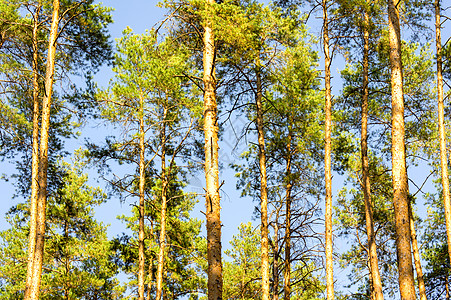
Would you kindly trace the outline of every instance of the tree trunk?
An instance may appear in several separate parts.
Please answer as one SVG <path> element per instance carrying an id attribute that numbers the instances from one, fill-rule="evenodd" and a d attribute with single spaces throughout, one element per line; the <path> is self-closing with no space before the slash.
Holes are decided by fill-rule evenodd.
<path id="1" fill-rule="evenodd" d="M 139 117 L 139 157 L 140 155 L 139 164 L 139 234 L 139 248 L 138 259 L 139 263 L 138 280 L 138 300 L 144 300 L 145 280 L 145 249 L 144 251 L 145 245 L 144 246 L 145 230 L 144 222 L 145 214 L 145 201 L 144 197 L 145 177 L 145 140 L 144 117 L 144 100 L 142 96 L 140 100 Z"/>
<path id="2" fill-rule="evenodd" d="M 368 238 L 368 246 L 369 264 L 374 300 L 383 300 L 382 284 L 378 265 L 377 248 L 375 238 L 372 207 L 371 196 L 371 190 L 369 170 L 368 145 L 367 143 L 368 133 L 368 116 L 369 80 L 368 76 L 369 62 L 369 26 L 370 22 L 367 10 L 365 9 L 364 17 L 365 21 L 363 28 L 364 32 L 363 75 L 363 93 L 361 109 L 361 152 L 363 189 L 365 208 L 366 229 Z"/>
<path id="3" fill-rule="evenodd" d="M 268 231 L 268 223 L 267 208 L 268 204 L 267 189 L 266 159 L 263 123 L 262 90 L 262 87 L 260 71 L 258 69 L 256 73 L 257 81 L 256 106 L 257 110 L 257 121 L 256 119 L 258 135 L 259 155 L 260 178 L 261 186 L 260 185 L 261 193 L 260 203 L 261 205 L 261 265 L 262 287 L 262 300 L 269 300 L 269 260 Z"/>
<path id="4" fill-rule="evenodd" d="M 279 263 L 278 265 L 279 260 L 278 249 L 279 251 L 278 236 L 278 228 L 279 230 L 278 223 L 278 215 L 277 215 L 275 224 L 274 225 L 274 246 L 273 253 L 274 251 L 273 272 L 273 300 L 278 300 L 279 288 Z"/>
<path id="5" fill-rule="evenodd" d="M 449 276 L 445 275 L 446 276 L 445 279 L 445 299 L 448 300 L 450 299 L 450 295 L 449 284 L 448 277 Z"/>
<path id="6" fill-rule="evenodd" d="M 331 79 L 330 69 L 331 59 L 329 52 L 329 40 L 328 21 L 327 0 L 323 0 L 322 4 L 323 10 L 323 38 L 325 61 L 325 186 L 326 190 L 325 207 L 325 244 L 326 266 L 326 276 L 327 300 L 334 300 L 333 265 L 333 252 L 332 229 L 332 185 L 331 162 L 331 111 L 332 107 L 331 98 L 331 87 L 330 83 Z"/>
<path id="7" fill-rule="evenodd" d="M 218 152 L 218 135 L 215 70 L 214 66 L 215 56 L 215 45 L 212 21 L 208 11 L 204 25 L 203 47 L 203 72 L 204 94 L 204 123 L 205 149 L 205 164 L 206 190 L 206 216 L 207 238 L 208 278 L 207 288 L 208 290 L 208 300 L 221 300 L 223 282 L 222 273 L 221 240 L 220 202 L 219 187 Z M 207 11 L 215 4 L 214 0 L 206 0 Z"/>
<path id="8" fill-rule="evenodd" d="M 426 293 L 425 285 L 423 275 L 420 258 L 420 254 L 417 240 L 415 227 L 413 215 L 411 202 L 409 201 L 409 220 L 411 235 L 411 239 L 414 261 L 415 267 L 417 275 L 417 279 L 420 297 L 421 300 L 427 300 Z"/>
<path id="9" fill-rule="evenodd" d="M 31 287 L 32 281 L 33 264 L 36 244 L 37 220 L 37 206 L 38 190 L 39 154 L 39 116 L 40 110 L 39 99 L 38 48 L 38 36 L 37 38 L 38 31 L 39 13 L 41 6 L 38 6 L 33 17 L 33 31 L 32 35 L 33 59 L 33 100 L 33 119 L 32 142 L 32 166 L 31 189 L 30 210 L 29 208 L 30 220 L 30 228 L 28 246 L 27 272 L 25 294 L 27 294 Z"/>
<path id="10" fill-rule="evenodd" d="M 286 208 L 285 231 L 285 249 L 284 272 L 284 300 L 290 300 L 291 294 L 291 237 L 291 206 L 292 202 L 291 193 L 292 186 L 290 176 L 291 178 L 291 146 L 292 138 L 291 125 L 289 125 L 290 128 L 288 133 L 287 154 L 286 176 L 287 180 L 286 191 Z M 289 118 L 291 123 L 291 118 Z"/>
<path id="11" fill-rule="evenodd" d="M 448 162 L 446 148 L 446 137 L 444 121 L 443 82 L 442 70 L 441 37 L 441 21 L 440 14 L 441 10 L 440 5 L 440 0 L 435 0 L 434 4 L 435 8 L 436 45 L 437 57 L 437 81 L 438 103 L 439 136 L 440 142 L 441 177 L 442 178 L 443 198 L 445 213 L 446 229 L 448 248 L 448 254 L 451 262 L 451 204 L 449 187 L 448 166 Z"/>
<path id="12" fill-rule="evenodd" d="M 162 293 L 163 270 L 164 264 L 165 243 L 166 223 L 166 218 L 167 196 L 167 185 L 168 183 L 165 164 L 166 162 L 166 125 L 165 123 L 167 110 L 165 107 L 163 116 L 161 138 L 162 151 L 161 158 L 161 175 L 162 185 L 161 204 L 160 227 L 159 246 L 158 260 L 157 275 L 156 300 L 160 300 Z"/>
<path id="13" fill-rule="evenodd" d="M 405 144 L 404 111 L 404 107 L 402 73 L 401 48 L 400 26 L 399 19 L 399 12 L 393 0 L 388 0 L 388 13 L 390 54 L 392 101 L 392 165 L 393 195 L 395 219 L 399 281 L 401 300 L 411 300 L 415 299 L 414 281 L 410 243 L 410 229 L 409 214 L 408 210 L 409 202 L 407 195 Z"/>
<path id="14" fill-rule="evenodd" d="M 152 260 L 150 260 L 149 263 L 148 275 L 147 294 L 147 298 L 145 299 L 150 300 L 151 298 L 152 283 L 153 277 L 153 271 L 152 266 L 153 268 Z M 151 252 L 151 250 L 153 239 L 153 225 L 151 222 L 150 229 L 150 241 L 149 252 Z"/>
<path id="15" fill-rule="evenodd" d="M 53 0 L 53 10 L 51 27 L 50 32 L 46 67 L 45 84 L 45 88 L 42 107 L 40 139 L 39 160 L 38 183 L 39 186 L 37 204 L 36 237 L 36 245 L 32 271 L 32 276 L 29 288 L 26 292 L 24 300 L 34 300 L 39 298 L 39 293 L 41 277 L 44 252 L 44 246 L 46 210 L 47 190 L 48 147 L 49 128 L 50 124 L 51 102 L 55 62 L 56 44 L 59 16 L 59 0 Z"/>

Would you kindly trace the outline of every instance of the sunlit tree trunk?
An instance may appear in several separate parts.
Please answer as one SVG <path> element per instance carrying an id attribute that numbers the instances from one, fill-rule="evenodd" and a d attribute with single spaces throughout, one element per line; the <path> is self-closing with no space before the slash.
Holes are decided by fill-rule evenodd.
<path id="1" fill-rule="evenodd" d="M 287 153 L 286 176 L 287 183 L 286 186 L 286 193 L 285 198 L 286 206 L 285 233 L 285 249 L 284 272 L 284 300 L 290 300 L 291 294 L 291 214 L 292 198 L 291 193 L 292 187 L 291 178 L 291 155 L 292 147 L 291 149 L 292 138 L 291 123 L 289 127 L 287 147 Z M 290 122 L 292 122 L 290 117 Z"/>
<path id="2" fill-rule="evenodd" d="M 427 300 L 426 293 L 425 284 L 423 276 L 422 268 L 421 264 L 420 255 L 417 238 L 414 221 L 411 202 L 409 200 L 409 213 L 411 237 L 412 248 L 414 260 L 415 268 L 417 275 L 417 280 L 420 298 L 422 300 Z"/>
<path id="3" fill-rule="evenodd" d="M 367 145 L 368 131 L 368 112 L 369 84 L 368 70 L 369 66 L 369 18 L 367 10 L 365 8 L 364 16 L 365 22 L 363 28 L 364 45 L 363 62 L 363 93 L 361 109 L 361 151 L 363 192 L 364 196 L 365 210 L 366 228 L 368 239 L 368 247 L 369 263 L 373 295 L 374 300 L 383 300 L 382 284 L 378 265 L 377 248 L 375 238 L 373 218 L 373 212 L 371 198 L 371 189 L 369 171 L 368 144 Z"/>
<path id="4" fill-rule="evenodd" d="M 445 276 L 445 289 L 446 293 L 445 295 L 445 299 L 448 300 L 450 299 L 450 294 L 449 285 L 448 276 Z"/>
<path id="5" fill-rule="evenodd" d="M 274 300 L 278 300 L 280 298 L 278 297 L 279 291 L 279 257 L 278 253 L 279 253 L 278 233 L 279 229 L 278 222 L 278 216 L 277 214 L 276 219 L 276 220 L 274 224 L 274 244 L 273 251 L 274 255 L 273 268 L 273 295 L 272 299 Z"/>
<path id="6" fill-rule="evenodd" d="M 152 260 L 149 261 L 148 274 L 147 295 L 147 298 L 145 299 L 150 300 L 151 298 L 152 285 L 153 275 L 153 264 Z M 152 250 L 153 232 L 153 225 L 151 222 L 150 227 L 150 231 L 149 235 L 150 237 L 150 241 L 149 252 L 153 251 Z"/>
<path id="7" fill-rule="evenodd" d="M 138 274 L 138 300 L 144 300 L 145 280 L 145 247 L 144 243 L 145 233 L 144 221 L 145 215 L 145 201 L 144 197 L 145 179 L 145 139 L 144 116 L 144 99 L 141 95 L 140 101 L 139 114 L 139 183 L 139 222 L 138 245 L 139 249 L 138 258 L 139 269 Z"/>
<path id="8" fill-rule="evenodd" d="M 269 263 L 268 224 L 267 205 L 268 207 L 267 186 L 266 160 L 265 145 L 263 122 L 262 91 L 261 75 L 259 70 L 256 71 L 257 86 L 256 97 L 257 119 L 256 119 L 258 135 L 259 155 L 260 179 L 261 184 L 260 189 L 261 196 L 260 200 L 261 212 L 261 264 L 262 286 L 262 300 L 269 300 Z"/>
<path id="9" fill-rule="evenodd" d="M 208 300 L 217 300 L 222 299 L 222 288 L 223 284 L 221 250 L 221 232 L 220 209 L 218 155 L 218 135 L 215 70 L 214 66 L 215 54 L 215 45 L 211 12 L 207 11 L 207 18 L 204 23 L 203 50 L 203 72 L 204 94 L 204 111 L 205 161 L 206 193 L 206 211 L 207 243 L 208 275 L 208 281 L 207 285 L 208 293 Z M 214 0 L 206 0 L 206 9 L 210 10 L 211 6 L 215 4 Z"/>
<path id="10" fill-rule="evenodd" d="M 330 71 L 331 59 L 329 51 L 328 6 L 328 0 L 323 0 L 322 4 L 323 12 L 323 38 L 325 62 L 325 186 L 326 190 L 325 207 L 325 244 L 326 266 L 326 278 L 327 300 L 334 300 L 333 266 L 332 216 L 332 185 L 331 162 L 331 112 L 332 108 L 331 97 L 331 76 Z"/>
<path id="11" fill-rule="evenodd" d="M 438 104 L 439 135 L 440 143 L 441 176 L 442 180 L 443 196 L 444 207 L 445 211 L 446 229 L 448 248 L 448 254 L 451 262 L 451 204 L 449 186 L 448 167 L 448 163 L 446 145 L 446 137 L 444 121 L 443 82 L 442 70 L 441 37 L 441 19 L 440 14 L 441 10 L 440 5 L 440 0 L 435 0 L 434 4 L 435 8 L 436 45 L 437 57 L 437 82 Z"/>
<path id="12" fill-rule="evenodd" d="M 398 8 L 393 0 L 388 0 L 388 12 L 390 55 L 391 74 L 392 112 L 392 167 L 393 195 L 395 219 L 398 268 L 399 281 L 401 300 L 412 300 L 416 298 L 415 293 L 411 249 L 411 238 L 409 216 L 409 201 L 407 195 L 407 186 L 405 144 L 404 109 L 403 84 L 401 53 L 401 44 L 399 14 Z"/>
<path id="13" fill-rule="evenodd" d="M 27 294 L 31 287 L 32 279 L 33 264 L 36 244 L 37 218 L 37 207 L 38 189 L 39 153 L 39 115 L 40 111 L 39 98 L 38 49 L 38 27 L 40 6 L 38 6 L 33 17 L 32 47 L 33 51 L 33 92 L 32 96 L 33 104 L 33 119 L 32 142 L 32 165 L 31 188 L 31 194 L 29 214 L 30 214 L 30 228 L 28 246 L 27 277 L 25 293 Z"/>
<path id="14" fill-rule="evenodd" d="M 161 178 L 162 182 L 161 201 L 160 229 L 159 244 L 158 263 L 156 279 L 157 280 L 156 295 L 156 300 L 160 300 L 162 293 L 163 272 L 164 264 L 165 245 L 166 225 L 166 220 L 167 198 L 167 187 L 168 183 L 166 171 L 166 122 L 165 124 L 167 110 L 165 107 L 163 115 L 161 138 Z"/>
<path id="15" fill-rule="evenodd" d="M 44 250 L 45 225 L 46 213 L 47 187 L 48 150 L 48 142 L 50 122 L 51 102 L 55 64 L 56 42 L 58 29 L 60 0 L 53 0 L 53 6 L 52 21 L 50 30 L 46 68 L 44 97 L 42 103 L 40 139 L 39 160 L 38 183 L 39 186 L 37 203 L 36 236 L 36 245 L 32 271 L 31 281 L 25 294 L 25 300 L 37 300 L 39 296 Z"/>

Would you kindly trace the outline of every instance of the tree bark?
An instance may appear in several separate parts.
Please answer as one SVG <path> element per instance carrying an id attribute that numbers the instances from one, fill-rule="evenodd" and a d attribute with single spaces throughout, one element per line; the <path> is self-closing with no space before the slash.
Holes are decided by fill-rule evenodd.
<path id="1" fill-rule="evenodd" d="M 391 76 L 392 110 L 392 170 L 394 210 L 395 214 L 396 239 L 398 263 L 398 269 L 400 292 L 401 300 L 415 300 L 414 280 L 410 242 L 411 237 L 408 207 L 409 203 L 407 195 L 407 186 L 405 146 L 404 108 L 402 67 L 401 54 L 401 40 L 400 33 L 399 12 L 393 0 L 388 0 L 388 14 L 390 53 Z"/>
<path id="2" fill-rule="evenodd" d="M 153 268 L 152 260 L 150 260 L 148 270 L 148 275 L 147 294 L 147 298 L 145 299 L 150 300 L 151 298 L 152 283 L 153 277 L 153 271 L 152 266 Z M 153 225 L 151 222 L 150 229 L 150 241 L 149 252 L 151 252 L 151 250 L 153 239 Z"/>
<path id="3" fill-rule="evenodd" d="M 367 10 L 365 8 L 364 17 L 363 35 L 364 39 L 363 68 L 363 90 L 361 110 L 361 152 L 363 189 L 365 208 L 366 229 L 368 238 L 368 246 L 369 264 L 374 300 L 383 300 L 382 284 L 378 265 L 377 248 L 375 238 L 373 218 L 373 211 L 371 199 L 371 188 L 369 170 L 368 145 L 367 143 L 368 133 L 368 116 L 369 80 L 368 76 L 369 62 L 369 26 L 370 22 Z"/>
<path id="4" fill-rule="evenodd" d="M 207 288 L 208 290 L 208 300 L 222 300 L 222 295 L 223 279 L 222 275 L 221 242 L 220 200 L 219 189 L 218 148 L 218 135 L 215 70 L 214 66 L 215 56 L 215 45 L 212 21 L 208 12 L 204 25 L 203 46 L 203 72 L 204 94 L 204 117 L 205 157 L 206 197 L 206 216 L 207 238 L 208 278 Z M 206 6 L 208 11 L 214 3 L 214 0 L 206 0 Z"/>
<path id="5" fill-rule="evenodd" d="M 32 166 L 31 189 L 30 207 L 29 211 L 30 217 L 30 228 L 28 246 L 27 274 L 26 281 L 25 294 L 27 294 L 31 287 L 32 281 L 33 264 L 36 244 L 37 220 L 37 206 L 38 190 L 39 154 L 39 115 L 40 111 L 39 98 L 38 55 L 38 38 L 37 36 L 38 32 L 39 12 L 42 6 L 38 6 L 36 12 L 33 16 L 32 48 L 33 50 L 33 92 L 32 96 L 33 106 L 33 119 L 32 142 Z"/>
<path id="6" fill-rule="evenodd" d="M 258 135 L 259 155 L 260 179 L 261 187 L 260 185 L 261 195 L 260 199 L 261 211 L 261 265 L 262 287 L 262 300 L 269 300 L 269 265 L 268 226 L 267 205 L 268 207 L 267 184 L 266 162 L 265 145 L 263 122 L 262 91 L 261 75 L 258 69 L 256 73 L 257 84 L 256 99 L 257 119 L 256 119 Z"/>
<path id="7" fill-rule="evenodd" d="M 291 194 L 292 186 L 290 176 L 291 178 L 291 148 L 292 136 L 291 125 L 289 125 L 290 128 L 288 134 L 287 153 L 286 176 L 287 180 L 286 191 L 286 203 L 285 236 L 285 249 L 284 272 L 284 300 L 290 300 L 291 294 L 291 230 L 291 211 L 292 199 Z M 292 122 L 291 118 L 289 118 L 289 122 Z"/>
<path id="8" fill-rule="evenodd" d="M 448 277 L 449 276 L 445 275 L 445 299 L 448 300 L 450 299 L 450 295 L 449 284 Z"/>
<path id="9" fill-rule="evenodd" d="M 445 209 L 446 230 L 448 247 L 448 254 L 451 262 L 451 205 L 449 185 L 448 164 L 446 145 L 446 137 L 444 121 L 444 117 L 443 78 L 442 74 L 441 33 L 440 0 L 435 0 L 434 4 L 435 8 L 436 45 L 437 57 L 437 82 L 438 104 L 439 135 L 440 143 L 441 176 L 442 181 L 444 209 Z"/>
<path id="10" fill-rule="evenodd" d="M 141 95 L 140 101 L 139 114 L 139 181 L 139 225 L 138 242 L 139 246 L 138 261 L 139 266 L 138 277 L 138 300 L 144 300 L 145 280 L 145 244 L 144 246 L 145 230 L 144 222 L 145 214 L 145 201 L 144 197 L 145 179 L 145 139 L 144 116 L 144 99 Z"/>
<path id="11" fill-rule="evenodd" d="M 167 110 L 165 107 L 163 116 L 161 138 L 162 151 L 161 158 L 161 175 L 162 185 L 161 204 L 160 227 L 159 246 L 158 260 L 157 275 L 156 300 L 160 300 L 162 293 L 163 270 L 164 264 L 165 243 L 166 225 L 166 220 L 167 198 L 167 185 L 168 183 L 166 171 L 166 122 L 165 124 Z"/>
<path id="12" fill-rule="evenodd" d="M 279 258 L 278 251 L 279 247 L 278 238 L 278 229 L 279 231 L 278 222 L 278 216 L 277 214 L 276 221 L 274 224 L 274 246 L 273 253 L 274 251 L 273 272 L 273 300 L 277 300 L 280 298 L 278 297 L 279 291 Z"/>
<path id="13" fill-rule="evenodd" d="M 423 275 L 420 258 L 420 254 L 418 244 L 415 227 L 412 209 L 412 205 L 410 201 L 409 202 L 409 220 L 411 235 L 411 240 L 414 260 L 415 268 L 417 275 L 417 279 L 420 298 L 422 300 L 427 300 L 426 293 L 425 285 Z"/>
<path id="14" fill-rule="evenodd" d="M 325 207 L 325 244 L 326 266 L 326 278 L 327 300 L 334 300 L 333 266 L 333 257 L 332 224 L 332 185 L 331 162 L 331 112 L 332 108 L 331 97 L 331 76 L 330 71 L 331 59 L 329 51 L 329 38 L 328 19 L 327 0 L 323 0 L 322 4 L 323 12 L 323 40 L 325 60 L 325 186 L 326 190 Z"/>
<path id="15" fill-rule="evenodd" d="M 53 0 L 53 6 L 52 21 L 50 30 L 47 59 L 45 81 L 45 89 L 42 104 L 41 126 L 40 135 L 39 163 L 38 180 L 39 190 L 38 188 L 36 231 L 36 245 L 31 278 L 29 288 L 26 292 L 24 300 L 37 300 L 39 296 L 40 285 L 44 252 L 44 246 L 46 210 L 47 190 L 48 147 L 48 142 L 50 122 L 52 90 L 55 64 L 56 42 L 58 30 L 59 14 L 59 8 L 60 4 L 59 0 Z"/>

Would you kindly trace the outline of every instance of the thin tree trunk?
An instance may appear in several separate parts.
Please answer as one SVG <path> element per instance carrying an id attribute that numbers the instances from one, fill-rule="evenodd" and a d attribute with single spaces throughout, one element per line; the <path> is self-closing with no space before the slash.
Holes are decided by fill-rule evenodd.
<path id="1" fill-rule="evenodd" d="M 367 142 L 368 134 L 368 114 L 369 80 L 368 76 L 369 62 L 369 26 L 370 22 L 367 10 L 365 9 L 364 17 L 365 23 L 363 27 L 364 33 L 364 44 L 363 67 L 363 93 L 361 109 L 362 110 L 361 121 L 361 149 L 363 192 L 364 195 L 365 209 L 366 229 L 368 238 L 368 245 L 369 263 L 374 300 L 383 300 L 382 284 L 378 265 L 377 248 L 375 238 L 371 197 L 371 189 L 369 171 L 368 146 Z"/>
<path id="2" fill-rule="evenodd" d="M 165 124 L 167 109 L 166 111 L 166 107 L 164 110 L 162 127 L 161 140 L 162 149 L 161 160 L 161 170 L 162 188 L 161 197 L 162 201 L 161 205 L 160 226 L 159 246 L 158 260 L 157 277 L 156 300 L 160 300 L 162 293 L 163 270 L 164 264 L 165 243 L 166 225 L 166 219 L 167 197 L 167 185 L 166 162 L 166 122 Z"/>
<path id="3" fill-rule="evenodd" d="M 410 201 L 409 202 L 409 220 L 411 235 L 411 239 L 414 261 L 415 267 L 417 275 L 417 279 L 420 297 L 421 300 L 427 300 L 426 293 L 425 285 L 423 275 L 420 258 L 420 254 L 418 244 L 415 227 L 412 209 L 412 205 Z"/>
<path id="4" fill-rule="evenodd" d="M 32 167 L 31 188 L 30 211 L 29 209 L 30 219 L 30 228 L 28 245 L 28 251 L 27 272 L 25 294 L 27 294 L 31 287 L 32 281 L 32 275 L 34 258 L 36 243 L 37 221 L 37 206 L 38 190 L 39 154 L 39 115 L 40 111 L 39 102 L 38 55 L 38 45 L 37 36 L 38 32 L 39 12 L 42 6 L 38 6 L 33 17 L 33 31 L 32 36 L 33 58 L 33 92 L 32 96 L 33 100 L 33 119 L 32 142 Z"/>
<path id="5" fill-rule="evenodd" d="M 139 245 L 138 262 L 139 262 L 138 281 L 138 300 L 144 300 L 145 280 L 145 244 L 144 246 L 145 230 L 144 222 L 145 214 L 145 201 L 144 197 L 145 177 L 145 140 L 144 117 L 144 100 L 142 95 L 140 99 L 139 118 L 139 157 L 140 155 L 139 164 L 139 231 L 138 235 L 139 241 L 138 240 Z"/>
<path id="6" fill-rule="evenodd" d="M 51 27 L 50 32 L 46 67 L 45 84 L 45 88 L 42 106 L 39 158 L 39 165 L 38 180 L 39 186 L 37 206 L 37 214 L 36 245 L 32 271 L 32 277 L 29 292 L 26 293 L 24 300 L 34 300 L 39 298 L 39 293 L 41 277 L 44 252 L 44 246 L 46 210 L 47 190 L 48 147 L 48 142 L 50 122 L 51 102 L 55 62 L 56 44 L 59 16 L 59 0 L 53 0 L 53 10 Z"/>
<path id="7" fill-rule="evenodd" d="M 257 112 L 257 128 L 258 134 L 259 156 L 260 177 L 261 185 L 260 187 L 261 191 L 261 199 L 260 197 L 261 205 L 261 265 L 262 287 L 262 300 L 269 300 L 269 264 L 268 223 L 267 208 L 268 204 L 267 189 L 266 157 L 265 150 L 265 144 L 263 124 L 262 90 L 261 76 L 259 70 L 256 72 L 257 82 L 256 104 Z"/>
<path id="8" fill-rule="evenodd" d="M 416 298 L 415 293 L 411 250 L 410 243 L 411 236 L 410 229 L 409 214 L 408 210 L 409 202 L 407 195 L 405 144 L 404 109 L 402 66 L 401 55 L 401 39 L 400 34 L 399 11 L 395 4 L 394 0 L 388 0 L 388 11 L 389 33 L 391 76 L 392 102 L 392 165 L 393 193 L 396 233 L 396 237 L 399 281 L 401 300 L 412 300 Z"/>
<path id="9" fill-rule="evenodd" d="M 152 283 L 153 277 L 153 271 L 152 266 L 153 268 L 152 259 L 149 263 L 148 278 L 147 291 L 147 300 L 150 300 L 151 298 Z M 149 252 L 151 252 L 151 248 L 153 240 L 153 225 L 151 222 L 150 229 L 150 241 Z"/>
<path id="10" fill-rule="evenodd" d="M 274 252 L 273 273 L 273 300 L 277 300 L 280 298 L 278 297 L 279 291 L 279 257 L 278 252 L 279 248 L 278 237 L 278 229 L 279 231 L 278 222 L 278 215 L 277 215 L 275 224 L 274 225 L 274 247 L 273 252 Z"/>
<path id="11" fill-rule="evenodd" d="M 445 295 L 445 299 L 448 300 L 450 299 L 450 295 L 449 284 L 448 277 L 446 274 L 445 281 L 445 290 L 446 294 Z"/>
<path id="12" fill-rule="evenodd" d="M 286 191 L 286 203 L 285 236 L 285 249 L 284 272 L 284 300 L 290 300 L 291 294 L 291 231 L 291 206 L 292 202 L 291 193 L 292 186 L 290 177 L 291 173 L 291 146 L 292 138 L 291 125 L 289 125 L 290 128 L 288 133 L 287 154 L 286 176 L 287 180 Z M 290 122 L 292 121 L 290 117 Z"/>
<path id="13" fill-rule="evenodd" d="M 334 300 L 333 266 L 333 257 L 332 224 L 332 185 L 331 162 L 331 112 L 332 108 L 331 97 L 331 76 L 330 71 L 331 59 L 329 51 L 329 38 L 328 21 L 327 0 L 323 0 L 322 4 L 323 8 L 323 38 L 325 61 L 325 186 L 326 190 L 325 207 L 325 244 L 326 266 L 326 276 L 327 300 Z"/>
<path id="14" fill-rule="evenodd" d="M 448 162 L 446 148 L 446 137 L 444 121 L 443 82 L 442 70 L 441 37 L 441 21 L 440 14 L 441 10 L 440 5 L 440 0 L 435 0 L 434 7 L 435 5 L 435 16 L 436 38 L 437 64 L 437 81 L 438 103 L 439 136 L 440 142 L 441 177 L 442 178 L 443 198 L 445 212 L 446 228 L 448 248 L 448 254 L 451 262 L 451 206 L 448 171 Z"/>
<path id="15" fill-rule="evenodd" d="M 219 182 L 218 155 L 218 135 L 215 70 L 214 66 L 215 56 L 215 46 L 212 19 L 208 12 L 204 27 L 203 46 L 203 72 L 204 94 L 204 123 L 205 149 L 205 164 L 206 190 L 206 217 L 207 239 L 208 279 L 207 287 L 208 291 L 208 300 L 218 300 L 222 299 L 222 290 L 223 284 L 221 250 L 221 232 Z M 215 0 L 206 0 L 206 6 L 208 11 L 215 4 Z"/>

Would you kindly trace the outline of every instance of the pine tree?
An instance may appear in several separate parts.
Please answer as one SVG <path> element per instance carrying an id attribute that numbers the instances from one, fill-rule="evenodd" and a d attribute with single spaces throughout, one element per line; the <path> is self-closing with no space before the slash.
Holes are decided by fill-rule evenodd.
<path id="1" fill-rule="evenodd" d="M 94 219 L 93 209 L 106 201 L 106 196 L 101 189 L 87 186 L 88 177 L 83 172 L 83 165 L 77 162 L 72 165 L 63 162 L 60 167 L 65 170 L 64 180 L 65 184 L 57 193 L 48 198 L 46 227 L 48 232 L 43 261 L 43 272 L 41 284 L 41 299 L 121 299 L 123 291 L 115 277 L 118 273 L 118 269 L 111 260 L 111 244 L 106 235 L 106 226 Z M 0 283 L 1 294 L 0 299 L 23 299 L 26 275 L 27 239 L 29 228 L 27 221 L 30 216 L 26 204 L 20 204 L 11 210 L 8 217 L 11 228 L 0 233 L 2 241 L 1 246 L 2 259 L 0 263 L 1 274 Z"/>

